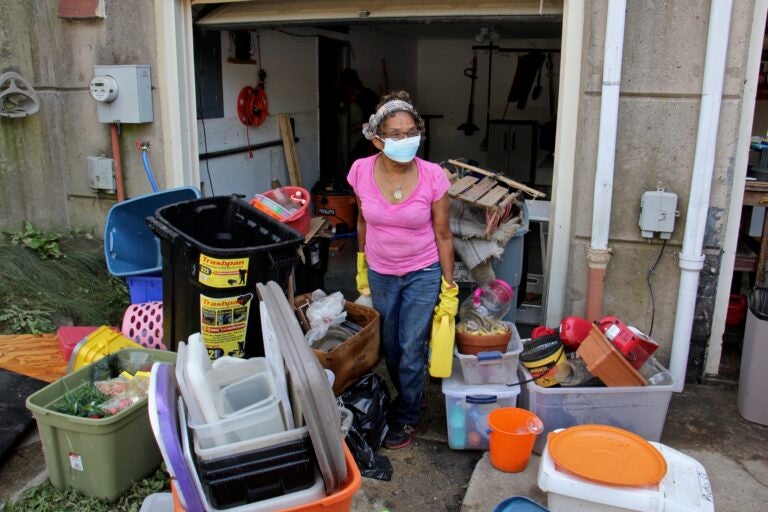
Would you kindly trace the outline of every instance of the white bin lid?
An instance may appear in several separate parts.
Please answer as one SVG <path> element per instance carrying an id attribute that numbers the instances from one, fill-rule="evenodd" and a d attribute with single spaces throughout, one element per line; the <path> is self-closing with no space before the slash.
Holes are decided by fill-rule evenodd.
<path id="1" fill-rule="evenodd" d="M 520 384 L 516 383 L 512 385 L 498 384 L 469 385 L 465 383 L 458 358 L 454 357 L 453 364 L 453 369 L 450 377 L 442 379 L 442 391 L 445 396 L 456 399 L 477 398 L 482 397 L 495 398 L 495 401 L 505 399 L 516 396 L 520 393 Z"/>
<path id="2" fill-rule="evenodd" d="M 539 467 L 537 483 L 543 491 L 574 499 L 567 508 L 550 508 L 552 512 L 575 510 L 583 502 L 599 504 L 619 510 L 627 510 L 643 512 L 714 512 L 712 489 L 705 469 L 698 461 L 661 443 L 649 442 L 659 450 L 667 462 L 667 473 L 663 480 L 655 486 L 643 488 L 612 486 L 595 483 L 559 470 L 555 465 L 547 447 L 543 451 Z"/>

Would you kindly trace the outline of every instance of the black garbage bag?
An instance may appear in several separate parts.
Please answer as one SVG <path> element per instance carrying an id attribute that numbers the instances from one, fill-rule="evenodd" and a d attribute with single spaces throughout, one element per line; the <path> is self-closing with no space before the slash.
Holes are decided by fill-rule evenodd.
<path id="1" fill-rule="evenodd" d="M 385 456 L 374 453 L 381 445 L 388 431 L 386 419 L 386 407 L 390 400 L 389 393 L 386 384 L 382 378 L 373 372 L 368 372 L 348 387 L 340 397 L 345 408 L 352 412 L 353 419 L 346 438 L 347 444 L 361 472 L 362 476 L 375 479 L 388 481 L 392 479 L 393 470 L 390 460 Z"/>

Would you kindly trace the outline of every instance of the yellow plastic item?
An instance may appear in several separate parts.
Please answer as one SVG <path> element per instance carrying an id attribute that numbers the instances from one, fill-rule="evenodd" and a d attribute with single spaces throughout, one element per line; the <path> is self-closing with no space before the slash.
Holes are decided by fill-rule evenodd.
<path id="1" fill-rule="evenodd" d="M 357 266 L 356 283 L 356 288 L 361 295 L 370 295 L 371 293 L 368 278 L 368 269 L 367 260 L 364 252 L 358 252 L 356 266 Z"/>
<path id="2" fill-rule="evenodd" d="M 626 486 L 648 486 L 655 485 L 663 479 L 667 471 L 666 461 L 661 453 L 643 438 L 627 430 L 605 425 L 581 425 L 568 428 L 560 432 L 551 432 L 548 437 L 548 450 L 554 462 L 559 468 L 586 479 L 603 484 Z"/>
<path id="3" fill-rule="evenodd" d="M 108 326 L 101 326 L 83 339 L 73 349 L 72 354 L 68 366 L 67 373 L 71 373 L 110 354 L 125 348 L 144 349 L 141 345 L 115 331 Z"/>
<path id="4" fill-rule="evenodd" d="M 453 357 L 455 333 L 455 319 L 447 315 L 435 315 L 433 318 L 432 331 L 429 346 L 429 375 L 436 378 L 447 378 L 451 376 L 453 363 Z"/>

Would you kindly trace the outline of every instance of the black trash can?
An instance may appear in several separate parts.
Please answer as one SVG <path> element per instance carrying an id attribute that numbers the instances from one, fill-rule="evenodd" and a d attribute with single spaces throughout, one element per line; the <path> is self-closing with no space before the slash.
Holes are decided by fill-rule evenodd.
<path id="1" fill-rule="evenodd" d="M 186 341 L 191 334 L 200 332 L 212 359 L 227 355 L 239 357 L 264 356 L 259 309 L 255 285 L 260 282 L 275 281 L 285 290 L 298 257 L 297 250 L 303 239 L 303 235 L 259 211 L 237 195 L 213 197 L 182 202 L 158 209 L 154 217 L 149 217 L 146 222 L 161 241 L 163 288 L 163 335 L 166 345 L 175 350 L 179 341 Z"/>
<path id="2" fill-rule="evenodd" d="M 743 341 L 737 400 L 737 407 L 741 415 L 747 420 L 768 426 L 768 393 L 764 390 L 768 389 L 768 346 L 768 288 L 753 288 L 748 295 L 748 310 Z"/>

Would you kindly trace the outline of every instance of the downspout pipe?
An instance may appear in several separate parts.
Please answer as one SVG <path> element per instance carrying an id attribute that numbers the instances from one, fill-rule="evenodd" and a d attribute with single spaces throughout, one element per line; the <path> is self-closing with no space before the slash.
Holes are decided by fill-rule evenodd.
<path id="1" fill-rule="evenodd" d="M 684 386 L 700 273 L 705 259 L 702 251 L 709 205 L 723 87 L 732 7 L 732 0 L 712 0 L 710 13 L 699 119 L 693 166 L 692 178 L 682 250 L 678 257 L 681 273 L 670 361 L 670 372 L 674 380 L 674 389 L 678 392 L 682 391 Z"/>
<path id="2" fill-rule="evenodd" d="M 592 225 L 590 245 L 587 249 L 587 260 L 589 268 L 586 307 L 586 316 L 590 321 L 598 320 L 601 315 L 603 303 L 604 282 L 611 253 L 608 244 L 614 173 L 616 140 L 625 20 L 626 0 L 610 0 L 608 6 L 604 54 L 598 148 L 593 204 Z"/>

